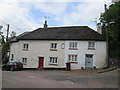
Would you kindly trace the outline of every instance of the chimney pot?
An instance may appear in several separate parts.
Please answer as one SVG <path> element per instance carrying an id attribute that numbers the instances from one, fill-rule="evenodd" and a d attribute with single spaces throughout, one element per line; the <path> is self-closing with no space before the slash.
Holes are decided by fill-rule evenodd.
<path id="1" fill-rule="evenodd" d="M 44 28 L 47 28 L 48 24 L 47 26 L 47 21 L 45 20 Z"/>

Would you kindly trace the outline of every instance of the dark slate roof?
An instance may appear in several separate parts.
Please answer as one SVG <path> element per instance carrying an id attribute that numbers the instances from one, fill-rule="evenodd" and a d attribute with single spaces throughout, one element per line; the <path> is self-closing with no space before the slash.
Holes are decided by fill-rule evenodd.
<path id="1" fill-rule="evenodd" d="M 103 41 L 106 39 L 103 37 L 104 36 L 100 34 L 95 31 L 87 26 L 70 26 L 68 27 L 53 27 L 43 28 L 39 28 L 33 31 L 19 37 L 17 37 L 17 40 L 92 40 L 99 41 Z"/>
<path id="2" fill-rule="evenodd" d="M 11 38 L 11 42 L 15 42 L 18 41 L 18 37 L 19 38 L 29 33 L 30 32 L 25 32 L 23 33 L 12 39 Z"/>

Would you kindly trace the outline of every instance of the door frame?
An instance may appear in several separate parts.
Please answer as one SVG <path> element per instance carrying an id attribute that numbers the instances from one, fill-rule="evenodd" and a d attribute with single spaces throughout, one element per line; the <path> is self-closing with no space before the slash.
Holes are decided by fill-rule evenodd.
<path id="1" fill-rule="evenodd" d="M 44 67 L 44 57 L 40 57 L 39 55 L 38 60 L 38 68 L 39 68 L 43 69 Z M 40 67 L 40 58 L 43 58 L 43 67 Z"/>
<path id="2" fill-rule="evenodd" d="M 85 68 L 93 68 L 93 58 L 94 54 L 85 54 L 85 64 Z M 87 59 L 86 55 L 92 55 L 92 63 L 91 61 L 92 65 L 90 67 L 86 67 L 87 66 L 86 63 L 87 65 L 86 60 L 87 60 L 86 57 Z"/>

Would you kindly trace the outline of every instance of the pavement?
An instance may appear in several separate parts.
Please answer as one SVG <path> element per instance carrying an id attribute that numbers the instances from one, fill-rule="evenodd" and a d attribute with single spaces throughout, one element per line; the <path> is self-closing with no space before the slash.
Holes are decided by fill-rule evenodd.
<path id="1" fill-rule="evenodd" d="M 12 71 L 2 71 L 2 87 L 5 88 L 118 88 L 118 71 L 119 70 L 115 69 L 109 72 L 101 73 L 96 73 L 100 70 L 80 70 L 72 71 L 54 70 L 45 70 L 41 71 L 37 70 L 30 70 L 16 71 L 10 72 Z"/>
<path id="2" fill-rule="evenodd" d="M 111 71 L 116 69 L 120 70 L 116 67 L 109 67 L 111 68 L 102 69 L 97 72 L 98 73 L 103 73 Z"/>

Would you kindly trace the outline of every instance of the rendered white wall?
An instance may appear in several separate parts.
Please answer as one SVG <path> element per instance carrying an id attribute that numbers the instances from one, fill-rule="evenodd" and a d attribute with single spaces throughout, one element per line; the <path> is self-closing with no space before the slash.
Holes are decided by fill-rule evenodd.
<path id="1" fill-rule="evenodd" d="M 11 57 L 12 59 L 11 54 L 15 54 L 14 55 L 13 61 L 18 61 L 19 53 L 19 43 L 17 42 L 13 42 L 15 43 L 11 43 L 10 46 L 10 56 L 9 61 L 11 61 Z"/>
<path id="2" fill-rule="evenodd" d="M 28 60 L 27 59 L 27 64 L 23 66 L 26 68 L 38 68 L 38 61 L 39 63 L 38 59 L 39 61 L 38 57 L 44 57 L 44 62 L 45 60 L 44 64 L 44 68 L 50 67 L 57 68 L 57 67 L 60 68 L 64 67 L 64 49 L 61 49 L 61 44 L 65 42 L 63 41 L 49 41 L 51 40 L 47 41 L 42 41 L 44 40 L 40 41 L 36 40 L 37 41 L 29 41 L 29 40 L 27 41 L 23 40 L 25 41 L 21 41 L 17 42 L 19 43 L 19 56 L 18 53 L 17 54 L 16 50 L 14 50 L 10 53 L 14 52 L 17 56 L 18 54 L 18 58 L 15 60 L 20 60 L 22 63 L 22 58 L 27 58 Z M 53 65 L 49 65 L 49 57 L 58 57 L 58 66 Z M 49 43 L 57 43 L 57 51 L 50 51 L 50 47 L 52 45 Z M 28 51 L 24 51 L 23 48 L 23 44 L 25 43 L 29 44 L 29 48 Z"/>
<path id="3" fill-rule="evenodd" d="M 39 61 L 38 57 L 44 57 L 44 62 L 45 60 L 44 67 L 44 68 L 48 68 L 50 67 L 55 68 L 59 68 L 66 67 L 66 64 L 68 60 L 68 55 L 71 54 L 77 54 L 78 56 L 78 63 L 72 63 L 71 66 L 72 69 L 81 69 L 81 67 L 85 67 L 85 54 L 93 54 L 93 66 L 96 66 L 97 68 L 101 68 L 106 66 L 106 43 L 103 41 L 96 41 L 95 44 L 95 50 L 88 50 L 88 41 L 61 41 L 63 40 L 59 41 L 54 40 L 52 41 L 53 40 L 43 41 L 45 40 L 39 41 L 41 40 L 32 41 L 26 40 L 28 41 L 23 40 L 21 41 L 20 41 L 16 43 L 12 43 L 11 46 L 10 57 L 12 53 L 13 55 L 14 53 L 14 61 L 22 61 L 22 58 L 26 58 L 28 59 L 27 61 L 27 65 L 24 65 L 25 68 L 36 68 L 38 67 L 38 63 Z M 58 66 L 50 65 L 49 64 L 49 57 L 58 57 Z M 78 50 L 69 50 L 69 42 L 77 42 L 78 44 Z M 50 45 L 51 47 L 50 43 L 57 43 L 58 47 L 57 45 L 57 51 L 50 51 Z M 24 51 L 23 49 L 23 45 L 24 43 L 28 43 L 29 44 L 29 48 L 28 51 Z M 65 49 L 62 49 L 61 46 L 62 43 L 65 43 Z"/>
<path id="4" fill-rule="evenodd" d="M 88 50 L 88 41 L 66 41 L 65 44 L 65 63 L 68 62 L 68 55 L 71 54 L 77 54 L 78 56 L 78 63 L 71 63 L 71 69 L 81 69 L 81 67 L 84 67 L 85 69 L 85 54 L 93 54 L 93 66 L 97 66 L 95 67 L 100 68 L 105 67 L 106 63 L 106 59 L 105 61 L 106 57 L 106 43 L 101 41 L 95 41 L 95 50 Z M 78 44 L 77 43 L 78 49 L 79 50 L 69 50 L 69 43 L 71 42 L 77 42 Z"/>

